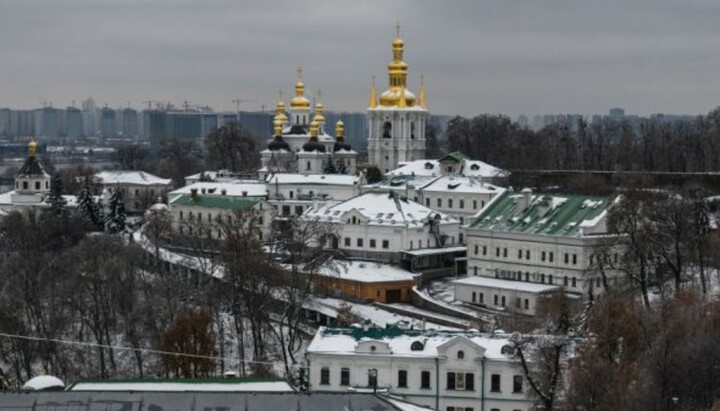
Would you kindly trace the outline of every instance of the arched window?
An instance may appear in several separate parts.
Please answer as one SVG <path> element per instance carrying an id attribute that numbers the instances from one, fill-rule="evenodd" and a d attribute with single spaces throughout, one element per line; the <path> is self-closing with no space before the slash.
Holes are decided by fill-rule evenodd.
<path id="1" fill-rule="evenodd" d="M 411 345 L 411 351 L 421 351 L 424 349 L 424 345 L 422 342 L 418 341 L 414 341 Z"/>
<path id="2" fill-rule="evenodd" d="M 457 359 L 463 359 L 465 358 L 464 353 L 464 351 L 460 350 L 457 353 Z"/>
<path id="3" fill-rule="evenodd" d="M 411 122 L 410 127 L 410 137 L 411 139 L 415 139 L 415 122 Z"/>
<path id="4" fill-rule="evenodd" d="M 391 130 L 392 126 L 390 122 L 385 122 L 383 125 L 383 138 L 391 138 Z"/>

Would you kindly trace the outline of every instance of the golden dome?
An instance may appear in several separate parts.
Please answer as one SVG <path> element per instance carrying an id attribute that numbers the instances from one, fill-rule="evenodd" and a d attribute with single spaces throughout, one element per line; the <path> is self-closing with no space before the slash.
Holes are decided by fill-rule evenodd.
<path id="1" fill-rule="evenodd" d="M 301 79 L 302 70 L 299 66 L 298 71 L 298 78 L 295 87 L 295 97 L 291 100 L 290 105 L 292 110 L 310 110 L 310 102 L 304 95 L 304 85 Z"/>
<path id="2" fill-rule="evenodd" d="M 34 139 L 31 139 L 28 144 L 28 153 L 30 157 L 34 157 L 35 156 L 37 152 L 37 148 L 38 144 Z"/>
<path id="3" fill-rule="evenodd" d="M 288 123 L 288 118 L 286 114 L 285 113 L 285 104 L 283 100 L 282 99 L 282 92 L 280 92 L 280 99 L 277 104 L 276 114 L 274 118 L 276 120 L 280 120 L 281 122 L 281 126 L 283 126 Z"/>
<path id="4" fill-rule="evenodd" d="M 276 115 L 274 121 L 273 120 L 274 128 L 274 135 L 277 136 L 281 136 L 282 134 L 282 130 L 283 124 L 282 120 L 278 118 L 279 116 L 280 115 Z"/>
<path id="5" fill-rule="evenodd" d="M 335 131 L 336 136 L 337 140 L 343 140 L 344 136 L 344 124 L 342 120 L 338 120 L 336 124 Z"/>
<path id="6" fill-rule="evenodd" d="M 324 107 L 323 103 L 319 101 L 321 94 L 319 90 L 318 92 L 318 101 L 315 105 L 315 115 L 313 116 L 313 120 L 318 122 L 319 126 L 323 126 L 326 124 L 326 120 L 323 113 L 324 113 Z"/>
<path id="7" fill-rule="evenodd" d="M 398 24 L 396 37 L 392 42 L 392 51 L 393 57 L 388 66 L 389 88 L 381 94 L 379 102 L 382 106 L 395 107 L 412 107 L 416 105 L 416 96 L 407 89 L 407 79 L 408 65 L 403 60 L 404 41 L 400 37 Z M 372 101 L 370 107 L 373 108 Z"/>
<path id="8" fill-rule="evenodd" d="M 313 119 L 310 124 L 310 131 L 311 139 L 317 140 L 318 135 L 319 131 L 319 122 L 315 119 Z"/>

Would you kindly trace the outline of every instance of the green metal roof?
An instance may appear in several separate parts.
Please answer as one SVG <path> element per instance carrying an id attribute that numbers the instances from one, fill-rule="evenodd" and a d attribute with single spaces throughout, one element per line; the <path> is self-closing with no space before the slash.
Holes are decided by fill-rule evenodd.
<path id="1" fill-rule="evenodd" d="M 612 197 L 549 194 L 543 193 L 532 193 L 529 205 L 522 210 L 523 198 L 527 193 L 507 191 L 490 203 L 479 215 L 471 225 L 473 228 L 504 232 L 526 233 L 555 236 L 576 237 L 582 236 L 581 229 L 584 222 L 587 228 L 594 226 L 598 217 L 604 212 L 613 201 Z"/>
<path id="2" fill-rule="evenodd" d="M 447 154 L 438 160 L 439 162 L 448 161 L 462 162 L 464 160 L 468 160 L 469 158 L 468 156 L 463 153 L 459 151 L 455 151 L 457 152 L 452 152 Z"/>
<path id="3" fill-rule="evenodd" d="M 253 197 L 244 197 L 213 195 L 198 195 L 194 198 L 186 194 L 184 194 L 173 200 L 171 204 L 184 206 L 212 208 L 235 210 L 240 210 L 249 209 L 259 202 L 263 201 L 263 198 Z"/>

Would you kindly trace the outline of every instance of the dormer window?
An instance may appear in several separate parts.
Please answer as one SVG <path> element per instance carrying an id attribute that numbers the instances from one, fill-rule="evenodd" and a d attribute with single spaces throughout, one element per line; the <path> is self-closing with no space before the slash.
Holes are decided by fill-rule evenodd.
<path id="1" fill-rule="evenodd" d="M 478 164 L 474 164 L 470 166 L 471 170 L 476 171 L 480 169 L 480 166 Z"/>
<path id="2" fill-rule="evenodd" d="M 434 166 L 432 163 L 428 162 L 424 164 L 425 168 L 425 169 L 430 170 L 431 170 L 435 167 Z"/>
<path id="3" fill-rule="evenodd" d="M 376 346 L 372 345 L 370 348 L 371 353 L 372 352 L 375 352 L 376 350 Z"/>
<path id="4" fill-rule="evenodd" d="M 424 345 L 422 342 L 418 341 L 414 341 L 411 345 L 411 351 L 423 351 L 424 347 Z"/>

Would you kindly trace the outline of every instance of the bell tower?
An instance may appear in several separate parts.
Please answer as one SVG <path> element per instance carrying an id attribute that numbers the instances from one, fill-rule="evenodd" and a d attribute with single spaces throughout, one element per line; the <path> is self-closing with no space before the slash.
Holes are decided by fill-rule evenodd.
<path id="1" fill-rule="evenodd" d="M 388 89 L 378 96 L 374 78 L 371 87 L 367 118 L 368 124 L 368 153 L 370 163 L 374 164 L 384 173 L 397 168 L 399 163 L 423 159 L 425 155 L 425 130 L 428 113 L 425 97 L 424 83 L 422 80 L 417 98 L 407 87 L 408 64 L 403 61 L 404 47 L 404 42 L 400 37 L 400 28 L 397 24 L 396 31 L 396 37 L 392 43 L 392 59 L 388 66 Z"/>

